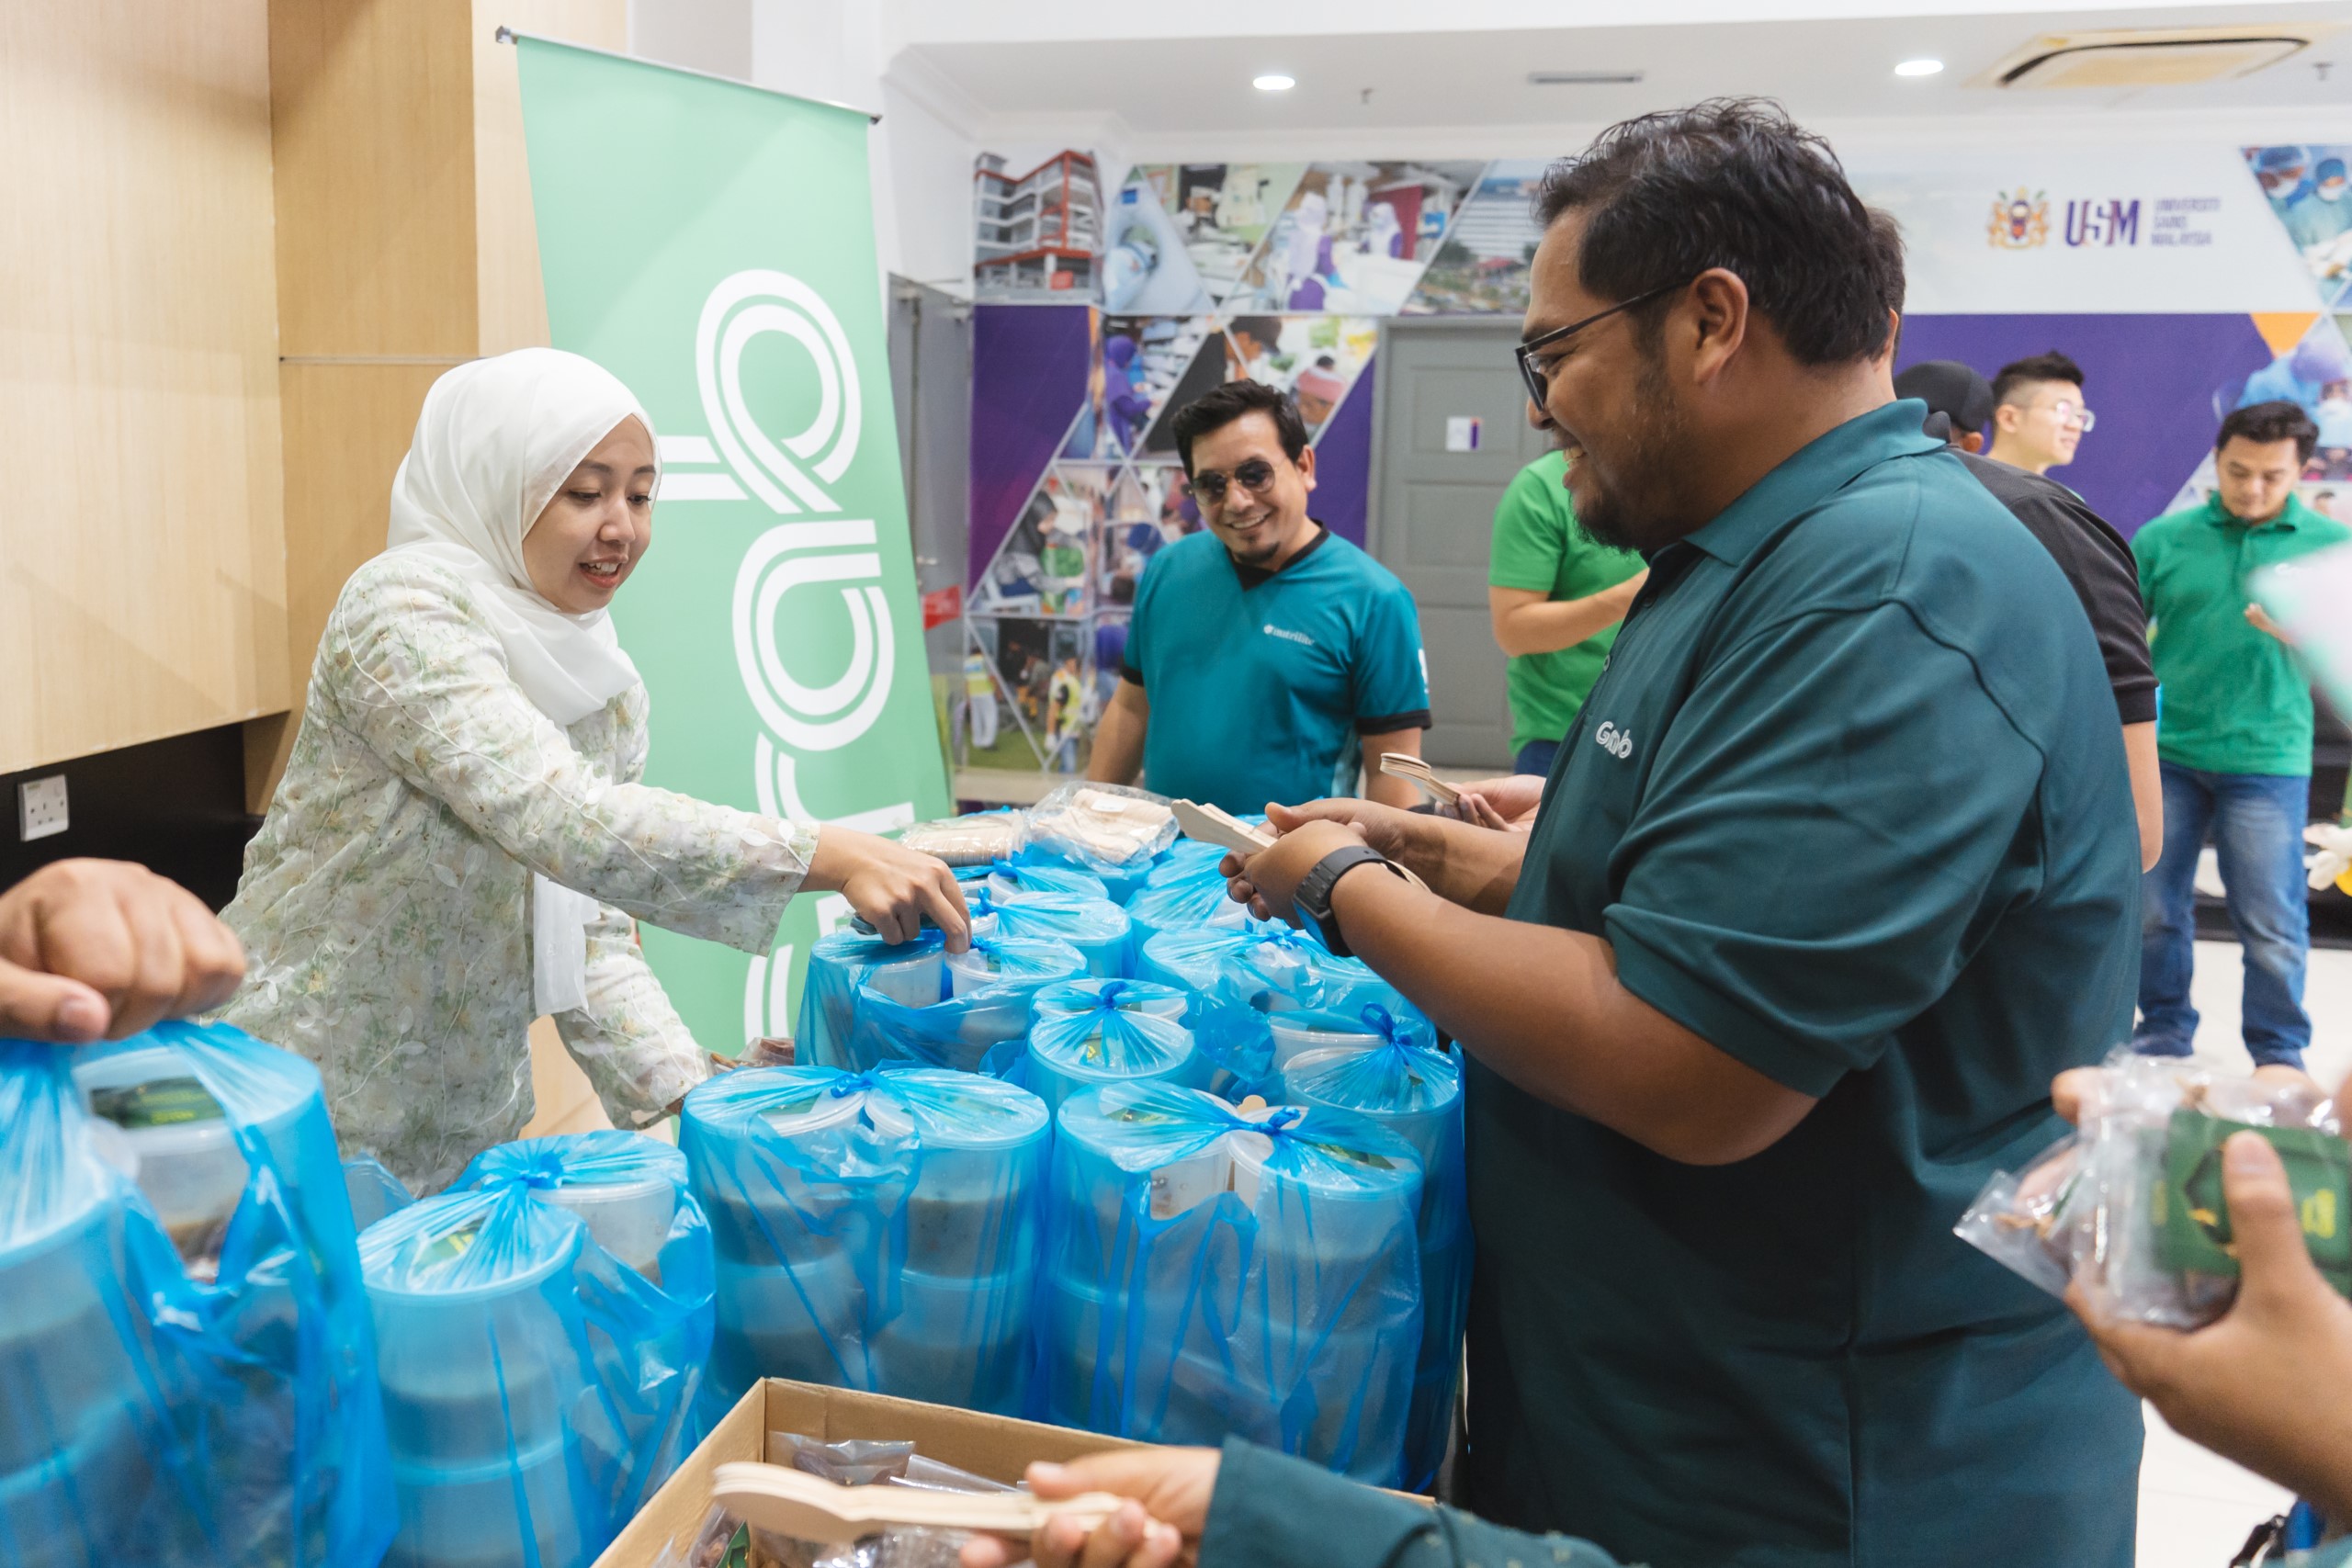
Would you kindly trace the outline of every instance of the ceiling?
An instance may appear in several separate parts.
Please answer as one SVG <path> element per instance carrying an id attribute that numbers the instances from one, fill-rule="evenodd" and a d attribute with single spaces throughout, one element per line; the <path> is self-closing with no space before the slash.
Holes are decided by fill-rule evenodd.
<path id="1" fill-rule="evenodd" d="M 924 42 L 909 46 L 929 73 L 944 76 L 994 122 L 1102 115 L 1136 140 L 1275 135 L 1293 131 L 1600 123 L 1719 94 L 1771 95 L 1806 121 L 2068 114 L 2316 110 L 2352 116 L 2352 0 L 2344 3 L 2115 7 L 2017 15 L 1893 17 L 1440 32 L 1329 33 L 1313 36 Z M 2346 25 L 2292 59 L 2245 79 L 2131 92 L 1997 91 L 1966 85 L 1971 78 L 2038 34 L 2075 28 L 2245 24 L 2258 21 Z M 1533 86 L 1531 71 L 1640 70 L 1639 85 Z M 1930 78 L 1896 78 L 1894 64 L 1921 55 L 1943 59 L 1948 69 Z M 1256 73 L 1289 73 L 1298 85 L 1286 94 L 1261 94 L 1250 85 Z"/>

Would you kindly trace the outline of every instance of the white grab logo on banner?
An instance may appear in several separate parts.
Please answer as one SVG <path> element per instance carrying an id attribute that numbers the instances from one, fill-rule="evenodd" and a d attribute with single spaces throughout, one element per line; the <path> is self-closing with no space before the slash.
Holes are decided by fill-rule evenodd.
<path id="1" fill-rule="evenodd" d="M 710 435 L 662 436 L 662 502 L 758 501 L 778 515 L 818 514 L 821 520 L 779 522 L 755 539 L 737 569 L 730 617 L 739 673 L 763 727 L 752 748 L 757 806 L 765 815 L 810 819 L 796 778 L 798 757 L 844 749 L 865 735 L 886 709 L 895 672 L 895 638 L 872 519 L 842 519 L 829 489 L 850 469 L 861 438 L 862 386 L 857 362 L 836 315 L 814 288 L 780 270 L 750 269 L 729 276 L 713 289 L 700 312 L 695 347 L 697 385 Z M 815 367 L 817 407 L 806 429 L 778 439 L 761 427 L 744 398 L 741 371 L 747 346 L 770 333 L 799 344 Z M 793 673 L 777 641 L 793 589 L 837 591 L 849 616 L 847 668 L 829 681 L 811 685 Z M 752 964 L 746 988 L 746 1032 L 755 1034 L 785 1028 L 783 990 L 791 958 L 789 947 Z M 859 830 L 884 831 L 913 822 L 911 801 L 829 819 Z"/>

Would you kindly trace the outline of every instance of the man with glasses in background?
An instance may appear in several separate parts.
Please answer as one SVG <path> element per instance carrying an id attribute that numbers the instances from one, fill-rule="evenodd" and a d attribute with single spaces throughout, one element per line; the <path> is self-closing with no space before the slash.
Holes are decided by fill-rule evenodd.
<path id="1" fill-rule="evenodd" d="M 2081 438 L 2095 427 L 2095 415 L 2084 403 L 2082 368 L 2066 355 L 2054 350 L 2012 362 L 2002 367 L 1994 379 L 1993 440 L 1987 457 L 2039 476 L 2073 461 Z"/>
<path id="2" fill-rule="evenodd" d="M 1377 773 L 1380 752 L 1418 753 L 1430 710 L 1417 611 L 1410 593 L 1393 574 L 1307 514 L 1316 463 L 1298 409 L 1282 390 L 1239 379 L 1218 387 L 1176 412 L 1171 431 L 1206 529 L 1157 552 L 1137 585 L 1119 684 L 1099 724 L 1088 775 L 1098 782 L 1143 783 L 1155 791 L 1252 815 L 1269 805 L 1354 794 L 1361 760 L 1371 799 L 1405 807 L 1418 799 L 1414 785 Z"/>

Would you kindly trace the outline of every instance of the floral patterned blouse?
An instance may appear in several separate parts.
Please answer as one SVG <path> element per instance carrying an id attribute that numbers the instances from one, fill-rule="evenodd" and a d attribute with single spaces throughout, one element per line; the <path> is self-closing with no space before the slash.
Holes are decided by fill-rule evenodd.
<path id="1" fill-rule="evenodd" d="M 534 872 L 601 901 L 588 933 L 587 1005 L 554 1021 L 617 1125 L 645 1125 L 706 1075 L 704 1057 L 639 952 L 631 919 L 763 953 L 814 854 L 817 828 L 741 812 L 643 784 L 649 701 L 640 683 L 564 731 L 534 706 L 508 675 L 503 652 L 459 576 L 403 551 L 370 560 L 347 583 L 324 630 L 291 759 L 223 917 L 248 947 L 249 979 L 220 1017 L 317 1064 L 345 1156 L 372 1152 L 421 1194 L 441 1189 L 483 1147 L 515 1136 L 534 1111 L 527 1032 L 535 1014 L 530 908 Z"/>

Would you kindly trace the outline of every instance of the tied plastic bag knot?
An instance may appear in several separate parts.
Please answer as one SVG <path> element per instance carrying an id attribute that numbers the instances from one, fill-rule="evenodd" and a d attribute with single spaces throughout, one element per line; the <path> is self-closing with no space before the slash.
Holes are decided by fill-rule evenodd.
<path id="1" fill-rule="evenodd" d="M 1297 1107 L 1282 1107 L 1277 1109 L 1261 1122 L 1255 1124 L 1255 1129 L 1270 1136 L 1280 1137 L 1289 1134 L 1303 1120 L 1304 1112 Z"/>

